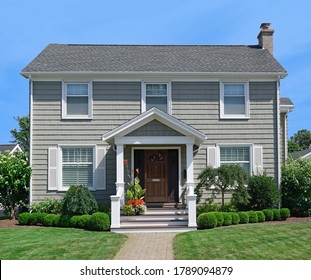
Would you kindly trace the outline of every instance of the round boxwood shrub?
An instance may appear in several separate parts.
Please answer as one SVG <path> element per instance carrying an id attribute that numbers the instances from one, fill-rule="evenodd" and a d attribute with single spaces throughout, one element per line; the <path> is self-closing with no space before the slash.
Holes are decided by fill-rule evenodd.
<path id="1" fill-rule="evenodd" d="M 265 222 L 265 216 L 263 212 L 264 211 L 255 211 L 257 215 L 258 219 L 258 222 Z"/>
<path id="2" fill-rule="evenodd" d="M 258 217 L 256 212 L 254 211 L 248 211 L 247 214 L 248 212 L 249 219 L 249 223 L 257 223 L 258 221 Z"/>
<path id="3" fill-rule="evenodd" d="M 216 216 L 217 222 L 217 227 L 221 227 L 223 225 L 224 221 L 223 213 L 221 212 L 209 212 L 212 213 Z"/>
<path id="4" fill-rule="evenodd" d="M 273 220 L 275 221 L 279 221 L 280 219 L 280 210 L 278 209 L 274 209 L 272 210 L 273 212 Z"/>
<path id="5" fill-rule="evenodd" d="M 81 185 L 71 185 L 65 195 L 63 200 L 62 207 L 62 214 L 67 215 L 79 215 L 90 214 L 90 215 L 98 211 L 98 206 L 97 202 L 92 194 L 85 186 Z"/>
<path id="6" fill-rule="evenodd" d="M 59 226 L 62 227 L 70 227 L 70 222 L 71 216 L 69 215 L 61 215 L 60 217 Z"/>
<path id="7" fill-rule="evenodd" d="M 58 226 L 60 218 L 60 215 L 56 214 L 48 214 L 44 217 L 43 224 L 43 225 L 48 227 L 53 226 Z"/>
<path id="8" fill-rule="evenodd" d="M 238 223 L 242 224 L 246 224 L 249 223 L 249 216 L 247 212 L 238 212 L 239 218 L 240 216 L 240 222 Z"/>
<path id="9" fill-rule="evenodd" d="M 79 218 L 77 222 L 77 227 L 80 228 L 87 228 L 87 225 L 89 220 L 91 216 L 91 215 L 86 214 L 84 215 L 79 216 Z"/>
<path id="10" fill-rule="evenodd" d="M 273 221 L 273 211 L 270 209 L 264 209 L 263 212 L 265 216 L 265 220 L 268 221 Z"/>
<path id="11" fill-rule="evenodd" d="M 28 218 L 28 224 L 31 225 L 36 225 L 37 223 L 38 218 L 37 213 L 30 213 L 29 217 Z"/>
<path id="12" fill-rule="evenodd" d="M 27 212 L 25 212 L 21 213 L 19 216 L 18 214 L 18 218 L 17 218 L 20 225 L 28 225 L 29 217 L 31 214 Z"/>
<path id="13" fill-rule="evenodd" d="M 78 228 L 78 222 L 80 218 L 80 216 L 76 215 L 77 216 L 72 216 L 70 219 L 70 223 L 69 221 L 70 227 L 74 228 Z"/>
<path id="14" fill-rule="evenodd" d="M 290 210 L 287 208 L 281 208 L 280 210 L 280 214 L 281 220 L 285 220 L 290 217 Z"/>
<path id="15" fill-rule="evenodd" d="M 41 224 L 42 226 L 45 216 L 49 214 L 47 213 L 36 213 L 37 217 L 37 224 Z"/>
<path id="16" fill-rule="evenodd" d="M 198 216 L 198 218 L 197 222 L 199 227 L 205 229 L 215 228 L 217 225 L 217 219 L 215 215 L 216 214 L 209 212 L 211 213 L 203 213 Z"/>
<path id="17" fill-rule="evenodd" d="M 240 223 L 240 217 L 238 213 L 234 212 L 230 212 L 230 213 L 232 217 L 232 225 L 236 225 Z"/>
<path id="18" fill-rule="evenodd" d="M 228 226 L 232 225 L 232 217 L 231 213 L 225 212 L 221 214 L 223 214 L 224 223 L 223 221 L 223 226 Z"/>
<path id="19" fill-rule="evenodd" d="M 87 228 L 93 231 L 105 231 L 110 229 L 110 220 L 109 215 L 103 212 L 98 212 L 92 214 L 87 224 Z"/>

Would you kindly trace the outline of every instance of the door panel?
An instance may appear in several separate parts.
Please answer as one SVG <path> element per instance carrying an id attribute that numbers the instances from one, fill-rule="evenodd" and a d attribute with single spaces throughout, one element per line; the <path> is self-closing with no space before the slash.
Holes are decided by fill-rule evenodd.
<path id="1" fill-rule="evenodd" d="M 167 180 L 168 182 L 167 171 L 167 150 L 144 150 L 145 158 L 145 189 L 146 187 L 145 200 L 147 202 L 166 202 L 168 198 L 168 187 Z"/>

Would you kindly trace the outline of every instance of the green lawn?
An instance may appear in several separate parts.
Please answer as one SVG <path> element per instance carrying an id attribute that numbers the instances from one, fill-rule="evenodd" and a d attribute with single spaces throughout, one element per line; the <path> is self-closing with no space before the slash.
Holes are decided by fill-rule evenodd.
<path id="1" fill-rule="evenodd" d="M 254 224 L 216 228 L 209 230 L 201 230 L 178 234 L 174 240 L 174 251 L 176 260 L 269 260 L 311 260 L 311 222 L 305 223 L 294 223 L 290 224 L 284 223 L 272 223 Z"/>
<path id="2" fill-rule="evenodd" d="M 106 232 L 97 232 L 78 229 L 66 228 L 45 228 L 41 227 L 35 228 L 6 228 L 0 229 L 0 259 L 5 260 L 84 260 L 102 260 L 106 259 L 111 260 L 116 254 L 127 238 L 125 235 Z"/>

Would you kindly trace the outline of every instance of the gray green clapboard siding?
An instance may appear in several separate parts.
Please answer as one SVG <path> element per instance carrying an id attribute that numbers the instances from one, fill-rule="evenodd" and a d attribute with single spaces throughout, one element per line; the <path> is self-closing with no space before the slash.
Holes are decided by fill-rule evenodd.
<path id="1" fill-rule="evenodd" d="M 49 147 L 55 147 L 59 144 L 95 144 L 99 146 L 105 146 L 101 139 L 103 134 L 133 118 L 141 113 L 141 82 L 93 82 L 93 120 L 61 120 L 61 109 L 62 87 L 61 82 L 33 82 L 33 110 L 32 114 L 33 128 L 33 202 L 40 201 L 46 196 L 57 197 L 62 197 L 65 193 L 47 192 L 47 153 Z M 264 167 L 269 175 L 276 176 L 276 158 L 277 151 L 276 134 L 276 82 L 250 82 L 250 120 L 219 120 L 219 82 L 172 82 L 172 110 L 173 116 L 203 132 L 208 138 L 196 154 L 194 160 L 195 179 L 206 165 L 207 147 L 222 143 L 251 143 L 263 146 L 264 156 Z M 98 200 L 108 202 L 110 195 L 115 194 L 116 166 L 115 152 L 110 146 L 106 146 L 107 151 L 106 158 L 106 190 L 93 192 Z M 135 136 L 156 133 L 155 122 L 143 127 L 131 133 Z M 169 135 L 178 134 L 167 127 L 163 127 L 162 135 Z M 182 170 L 186 167 L 185 148 L 182 146 Z M 131 154 L 129 146 L 125 150 L 125 156 L 131 163 Z"/>

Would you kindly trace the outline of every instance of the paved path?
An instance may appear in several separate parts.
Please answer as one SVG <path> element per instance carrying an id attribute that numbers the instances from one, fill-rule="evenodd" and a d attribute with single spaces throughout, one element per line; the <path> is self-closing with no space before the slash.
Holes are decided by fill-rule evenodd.
<path id="1" fill-rule="evenodd" d="M 176 233 L 127 233 L 128 239 L 118 253 L 114 259 L 117 260 L 173 260 L 173 239 Z"/>

